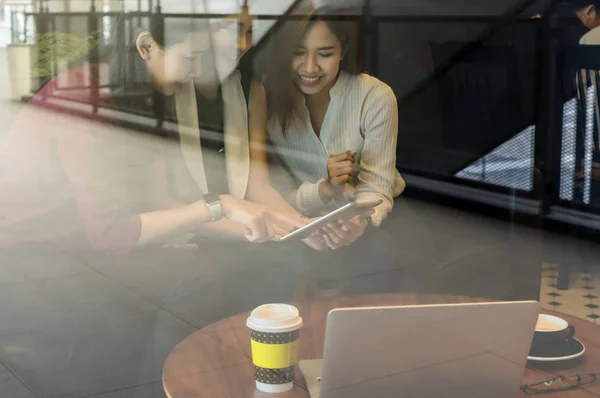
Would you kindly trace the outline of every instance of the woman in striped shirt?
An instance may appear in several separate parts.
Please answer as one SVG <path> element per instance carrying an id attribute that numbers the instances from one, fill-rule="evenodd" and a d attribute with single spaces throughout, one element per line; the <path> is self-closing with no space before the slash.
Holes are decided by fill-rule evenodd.
<path id="1" fill-rule="evenodd" d="M 268 110 L 268 133 L 283 161 L 300 183 L 299 187 L 293 191 L 291 201 L 302 214 L 317 216 L 352 199 L 381 199 L 382 203 L 368 220 L 378 227 L 393 207 L 393 198 L 401 193 L 405 185 L 395 166 L 398 120 L 396 97 L 391 88 L 376 78 L 357 72 L 356 62 L 352 65 L 351 28 L 355 22 L 327 16 L 323 9 L 312 14 L 307 21 L 287 21 L 274 40 L 269 65 L 266 69 L 265 85 Z M 254 141 L 265 142 L 266 138 L 254 136 Z M 367 227 L 366 219 L 359 223 L 362 229 Z M 273 63 L 273 58 L 282 60 Z"/>
<path id="2" fill-rule="evenodd" d="M 272 209 L 285 210 L 292 206 L 307 217 L 318 216 L 353 199 L 382 199 L 382 204 L 377 207 L 374 214 L 358 218 L 340 227 L 333 224 L 328 232 L 329 248 L 349 247 L 344 250 L 331 252 L 314 261 L 314 275 L 321 289 L 339 288 L 348 283 L 350 291 L 380 290 L 384 284 L 398 285 L 400 275 L 393 236 L 378 228 L 368 228 L 369 224 L 379 226 L 393 207 L 393 198 L 401 194 L 405 184 L 395 167 L 398 117 L 396 100 L 393 91 L 384 83 L 368 75 L 356 73 L 351 64 L 353 59 L 350 28 L 357 22 L 326 18 L 323 12 L 316 12 L 304 21 L 290 20 L 281 25 L 272 42 L 263 77 L 264 92 L 250 101 L 250 108 L 266 106 L 268 111 L 262 122 L 257 118 L 250 125 L 253 159 L 261 161 L 260 150 L 270 140 L 279 156 L 297 182 L 294 189 L 278 187 L 280 192 L 287 191 L 287 202 L 273 192 L 266 174 L 258 175 L 260 167 L 253 167 L 248 189 L 256 201 L 269 204 Z"/>

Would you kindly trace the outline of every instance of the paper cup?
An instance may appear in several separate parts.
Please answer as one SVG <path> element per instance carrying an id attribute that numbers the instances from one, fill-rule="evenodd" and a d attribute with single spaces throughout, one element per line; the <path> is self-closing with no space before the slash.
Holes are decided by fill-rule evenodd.
<path id="1" fill-rule="evenodd" d="M 277 393 L 289 391 L 293 388 L 294 376 L 294 367 L 297 363 L 299 330 L 302 326 L 302 319 L 299 315 L 298 309 L 291 305 L 285 304 L 267 304 L 258 307 L 253 311 L 247 321 L 247 325 L 251 333 L 251 344 L 256 386 L 259 391 L 270 393 Z"/>

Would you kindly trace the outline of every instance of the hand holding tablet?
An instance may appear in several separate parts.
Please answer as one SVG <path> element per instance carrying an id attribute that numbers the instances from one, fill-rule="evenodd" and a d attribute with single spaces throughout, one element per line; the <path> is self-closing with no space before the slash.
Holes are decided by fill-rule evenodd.
<path id="1" fill-rule="evenodd" d="M 375 207 L 382 203 L 382 200 L 359 201 L 354 201 L 335 210 L 320 218 L 316 219 L 303 227 L 296 230 L 286 235 L 279 240 L 281 242 L 304 239 L 321 230 L 324 228 L 328 228 L 328 224 L 336 224 L 348 222 L 358 216 L 372 212 Z"/>

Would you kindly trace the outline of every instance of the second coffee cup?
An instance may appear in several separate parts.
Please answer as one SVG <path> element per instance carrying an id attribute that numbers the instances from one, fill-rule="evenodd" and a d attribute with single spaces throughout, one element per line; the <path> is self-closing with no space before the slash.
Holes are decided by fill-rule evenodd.
<path id="1" fill-rule="evenodd" d="M 530 353 L 531 356 L 543 356 L 546 352 L 554 349 L 558 346 L 563 345 L 569 340 L 572 339 L 575 333 L 575 329 L 565 320 L 555 316 L 543 314 L 539 314 Z"/>

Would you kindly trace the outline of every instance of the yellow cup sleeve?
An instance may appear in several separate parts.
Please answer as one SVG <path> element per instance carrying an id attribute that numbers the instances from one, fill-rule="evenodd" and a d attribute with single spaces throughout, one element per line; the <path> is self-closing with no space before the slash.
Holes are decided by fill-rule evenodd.
<path id="1" fill-rule="evenodd" d="M 289 367 L 297 363 L 297 358 L 298 340 L 293 341 L 285 344 L 266 344 L 251 340 L 251 343 L 253 362 L 256 366 L 267 369 L 281 369 Z"/>

